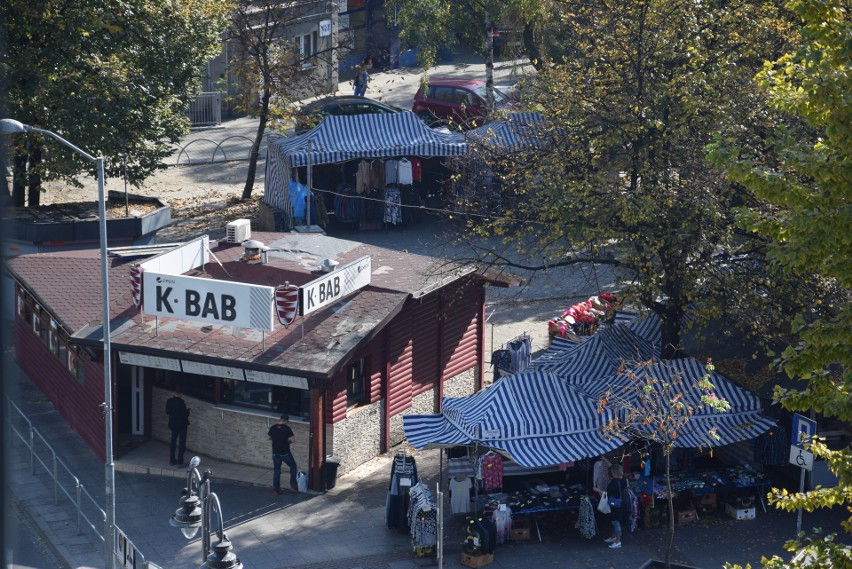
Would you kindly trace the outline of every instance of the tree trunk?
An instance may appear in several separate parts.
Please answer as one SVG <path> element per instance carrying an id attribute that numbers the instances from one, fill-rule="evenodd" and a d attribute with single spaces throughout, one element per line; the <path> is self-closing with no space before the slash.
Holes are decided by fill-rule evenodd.
<path id="1" fill-rule="evenodd" d="M 39 173 L 42 160 L 42 152 L 41 148 L 38 144 L 34 144 L 31 148 L 29 157 L 28 196 L 27 202 L 29 207 L 38 207 L 40 204 L 40 198 L 42 187 L 42 178 Z"/>
<path id="2" fill-rule="evenodd" d="M 270 92 L 268 88 L 264 88 L 259 115 L 259 123 L 257 133 L 250 152 L 249 166 L 245 186 L 241 197 L 242 201 L 250 199 L 255 181 L 257 164 L 259 158 L 260 148 L 268 118 L 269 104 L 271 96 Z"/>
<path id="3" fill-rule="evenodd" d="M 524 25 L 523 36 L 524 48 L 531 63 L 536 70 L 540 70 L 543 68 L 541 51 L 535 37 L 534 29 L 532 23 L 528 23 Z"/>
<path id="4" fill-rule="evenodd" d="M 669 522 L 668 539 L 665 550 L 664 557 L 665 568 L 670 569 L 670 557 L 673 544 L 675 528 L 675 518 L 673 504 L 673 497 L 671 488 L 670 473 L 670 456 L 672 449 L 670 445 L 664 449 L 665 457 L 665 471 L 667 498 L 669 511 L 668 512 Z"/>
<path id="5" fill-rule="evenodd" d="M 13 207 L 25 207 L 26 203 L 26 192 L 27 178 L 26 167 L 28 159 L 28 155 L 15 152 L 13 160 L 12 204 Z"/>
<path id="6" fill-rule="evenodd" d="M 666 304 L 661 320 L 661 357 L 664 359 L 673 359 L 684 357 L 683 349 L 681 343 L 681 332 L 682 320 L 684 312 L 678 299 L 669 298 Z"/>
<path id="7" fill-rule="evenodd" d="M 486 0 L 485 5 L 486 39 L 486 58 L 485 62 L 486 78 L 486 112 L 489 117 L 493 114 L 494 108 L 494 104 L 493 51 L 493 24 L 490 11 L 490 0 Z"/>

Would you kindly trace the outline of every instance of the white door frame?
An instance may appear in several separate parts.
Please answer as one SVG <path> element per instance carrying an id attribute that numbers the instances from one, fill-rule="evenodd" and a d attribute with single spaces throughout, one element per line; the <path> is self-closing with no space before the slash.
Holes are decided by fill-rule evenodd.
<path id="1" fill-rule="evenodd" d="M 131 433 L 134 435 L 144 435 L 145 429 L 145 400 L 144 377 L 144 368 L 137 366 L 130 366 L 131 374 Z"/>

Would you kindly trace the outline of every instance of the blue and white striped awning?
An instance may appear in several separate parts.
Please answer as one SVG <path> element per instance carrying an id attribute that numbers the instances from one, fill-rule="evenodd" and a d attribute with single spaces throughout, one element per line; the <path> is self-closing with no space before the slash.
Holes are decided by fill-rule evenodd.
<path id="1" fill-rule="evenodd" d="M 756 437 L 774 426 L 774 421 L 761 415 L 761 403 L 757 397 L 714 371 L 708 371 L 704 365 L 694 358 L 681 358 L 672 360 L 657 360 L 650 364 L 633 366 L 593 385 L 587 385 L 585 391 L 595 399 L 610 390 L 616 397 L 624 397 L 634 405 L 641 408 L 640 393 L 635 384 L 648 385 L 660 391 L 663 382 L 668 383 L 678 380 L 682 382 L 683 389 L 675 389 L 675 393 L 680 393 L 684 402 L 694 408 L 694 413 L 685 429 L 679 432 L 675 447 L 692 448 L 726 445 Z M 694 387 L 706 374 L 713 386 L 712 394 L 730 403 L 730 411 L 718 412 L 701 402 L 702 391 Z M 712 428 L 716 433 L 718 440 L 712 438 L 707 434 Z"/>
<path id="2" fill-rule="evenodd" d="M 644 361 L 659 358 L 660 354 L 659 348 L 631 331 L 627 326 L 616 324 L 600 330 L 595 334 L 587 338 L 584 342 L 572 345 L 566 342 L 556 342 L 539 358 L 532 362 L 533 369 L 548 371 L 564 380 L 570 385 L 593 391 L 595 385 L 617 373 L 618 368 L 625 362 Z"/>
<path id="3" fill-rule="evenodd" d="M 336 163 L 344 162 L 361 158 L 367 159 L 403 157 L 440 157 L 465 155 L 468 145 L 461 134 L 441 132 L 431 128 L 410 111 L 394 114 L 371 114 L 344 116 L 328 116 L 318 126 L 299 136 L 270 140 L 268 155 L 286 156 L 290 167 Z"/>
<path id="4" fill-rule="evenodd" d="M 510 151 L 514 151 L 539 148 L 546 143 L 543 116 L 537 112 L 526 112 L 524 113 L 512 113 L 503 118 L 481 126 L 465 133 L 465 138 L 475 145 L 485 145 L 491 148 L 500 148 Z"/>
<path id="5" fill-rule="evenodd" d="M 444 411 L 441 415 L 409 415 L 402 418 L 407 441 L 416 448 L 478 443 L 502 452 L 524 467 L 539 467 L 588 458 L 612 451 L 622 445 L 621 441 L 602 439 L 599 427 L 610 418 L 607 412 L 598 413 L 597 402 L 548 372 L 534 371 L 505 376 L 488 388 L 466 398 L 446 398 L 443 403 Z"/>

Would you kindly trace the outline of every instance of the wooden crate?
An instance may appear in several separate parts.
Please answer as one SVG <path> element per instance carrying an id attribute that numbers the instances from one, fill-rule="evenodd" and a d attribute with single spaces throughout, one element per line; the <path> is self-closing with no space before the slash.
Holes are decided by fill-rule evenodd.
<path id="1" fill-rule="evenodd" d="M 516 541 L 526 541 L 531 539 L 531 526 L 529 518 L 523 517 L 517 517 L 512 520 L 511 540 Z"/>
<path id="2" fill-rule="evenodd" d="M 679 510 L 677 513 L 676 521 L 678 525 L 693 523 L 697 522 L 697 515 L 696 510 L 692 509 L 693 510 Z"/>
<path id="3" fill-rule="evenodd" d="M 487 554 L 473 555 L 463 552 L 461 554 L 461 564 L 466 567 L 477 568 L 483 567 L 493 562 L 493 554 Z"/>

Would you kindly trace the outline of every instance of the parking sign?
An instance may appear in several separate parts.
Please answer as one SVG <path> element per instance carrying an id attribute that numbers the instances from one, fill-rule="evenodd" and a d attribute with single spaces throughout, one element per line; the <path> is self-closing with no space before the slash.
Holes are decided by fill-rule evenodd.
<path id="1" fill-rule="evenodd" d="M 799 414 L 793 414 L 792 445 L 803 448 L 805 443 L 811 441 L 812 437 L 816 435 L 816 422 Z"/>

